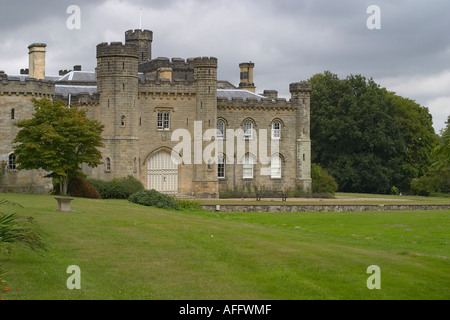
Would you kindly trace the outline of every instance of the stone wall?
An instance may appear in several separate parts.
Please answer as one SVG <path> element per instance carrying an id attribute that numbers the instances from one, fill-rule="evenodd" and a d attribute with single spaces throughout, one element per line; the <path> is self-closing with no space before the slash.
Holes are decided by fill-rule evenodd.
<path id="1" fill-rule="evenodd" d="M 280 204 L 276 205 L 268 204 L 255 205 L 243 204 L 207 205 L 202 205 L 203 209 L 214 212 L 228 212 L 232 213 L 245 212 L 269 212 L 273 213 L 288 212 L 353 212 L 376 211 L 405 210 L 450 210 L 450 204 L 422 205 L 405 204 L 371 205 L 363 205 L 365 204 L 357 205 L 300 205 L 288 204 L 284 205 Z"/>

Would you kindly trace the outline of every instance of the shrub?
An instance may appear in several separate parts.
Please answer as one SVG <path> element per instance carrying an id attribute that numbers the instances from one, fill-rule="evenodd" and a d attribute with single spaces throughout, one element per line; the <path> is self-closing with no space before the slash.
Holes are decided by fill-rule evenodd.
<path id="1" fill-rule="evenodd" d="M 143 190 L 133 194 L 128 198 L 129 201 L 138 204 L 146 206 L 154 206 L 160 208 L 167 209 L 171 209 L 180 210 L 177 201 L 172 197 L 168 195 L 163 194 L 153 189 L 151 190 Z"/>
<path id="2" fill-rule="evenodd" d="M 176 201 L 178 205 L 179 208 L 181 209 L 196 210 L 201 209 L 201 204 L 199 201 L 193 200 L 189 200 L 177 199 Z"/>
<path id="3" fill-rule="evenodd" d="M 330 175 L 329 175 L 327 171 L 318 165 L 313 163 L 311 166 L 312 190 L 313 196 L 318 197 L 316 196 L 326 197 L 333 196 L 338 189 L 338 185 L 334 178 Z"/>
<path id="4" fill-rule="evenodd" d="M 139 191 L 144 190 L 144 187 L 140 181 L 131 176 L 125 177 L 127 178 L 114 179 L 110 181 L 106 181 L 93 179 L 88 179 L 89 183 L 93 185 L 99 193 L 103 199 L 127 199 L 133 194 Z"/>
<path id="5" fill-rule="evenodd" d="M 100 193 L 99 193 L 95 187 L 90 184 L 87 180 L 80 178 L 74 178 L 76 179 L 72 179 L 69 181 L 68 190 L 68 194 L 69 194 L 74 197 L 88 198 L 95 199 L 100 199 L 101 197 Z"/>
<path id="6" fill-rule="evenodd" d="M 432 169 L 423 176 L 419 178 L 413 179 L 410 186 L 410 193 L 421 196 L 428 196 L 432 195 L 436 193 L 450 193 L 450 166 L 446 166 L 438 169 Z"/>

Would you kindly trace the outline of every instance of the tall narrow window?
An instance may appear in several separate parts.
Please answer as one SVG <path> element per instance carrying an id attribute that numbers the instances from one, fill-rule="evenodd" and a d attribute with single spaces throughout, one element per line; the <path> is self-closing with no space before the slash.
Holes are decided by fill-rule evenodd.
<path id="1" fill-rule="evenodd" d="M 170 128 L 170 114 L 171 113 L 167 112 L 165 113 L 164 114 L 164 130 L 169 130 Z"/>
<path id="2" fill-rule="evenodd" d="M 271 178 L 281 178 L 281 158 L 277 155 L 275 155 L 271 157 Z"/>
<path id="3" fill-rule="evenodd" d="M 253 159 L 251 156 L 247 155 L 246 155 L 244 159 L 243 168 L 243 178 L 246 179 L 252 179 L 253 177 Z"/>
<path id="4" fill-rule="evenodd" d="M 160 111 L 157 115 L 157 128 L 158 130 L 162 130 L 163 128 L 163 113 L 161 112 Z"/>
<path id="5" fill-rule="evenodd" d="M 124 127 L 126 123 L 126 119 L 125 116 L 122 116 L 121 119 L 121 126 Z"/>
<path id="6" fill-rule="evenodd" d="M 218 178 L 225 178 L 225 160 L 224 156 L 219 156 L 218 159 L 218 167 L 217 165 L 218 173 Z"/>
<path id="7" fill-rule="evenodd" d="M 11 169 L 16 169 L 16 156 L 12 153 L 11 153 L 8 158 L 8 167 Z"/>
<path id="8" fill-rule="evenodd" d="M 110 172 L 111 170 L 111 161 L 109 157 L 108 156 L 105 160 L 105 171 Z"/>
<path id="9" fill-rule="evenodd" d="M 225 130 L 225 124 L 223 120 L 218 120 L 217 123 L 217 138 L 222 139 L 223 139 L 225 135 L 224 136 Z"/>
<path id="10" fill-rule="evenodd" d="M 243 126 L 244 134 L 244 139 L 248 139 L 247 140 L 252 138 L 252 131 L 253 125 L 251 121 L 245 121 Z"/>
<path id="11" fill-rule="evenodd" d="M 12 108 L 11 111 L 11 120 L 14 120 L 15 118 L 15 108 Z"/>
<path id="12" fill-rule="evenodd" d="M 272 139 L 280 139 L 281 137 L 281 126 L 280 122 L 276 121 L 272 123 Z"/>

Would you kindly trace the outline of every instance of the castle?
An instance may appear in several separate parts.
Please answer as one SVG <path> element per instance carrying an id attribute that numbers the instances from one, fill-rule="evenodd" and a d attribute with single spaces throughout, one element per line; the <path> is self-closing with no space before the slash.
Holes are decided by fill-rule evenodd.
<path id="1" fill-rule="evenodd" d="M 265 90 L 258 95 L 253 79 L 254 62 L 239 64 L 240 80 L 238 86 L 217 79 L 218 60 L 214 57 L 182 58 L 152 58 L 153 32 L 148 30 L 130 30 L 125 32 L 125 42 L 101 43 L 97 45 L 97 66 L 95 71 L 85 71 L 78 65 L 71 70 L 60 70 L 59 75 L 49 76 L 45 74 L 46 44 L 36 43 L 29 46 L 29 68 L 21 70 L 19 75 L 9 75 L 0 70 L 0 160 L 8 163 L 8 169 L 0 177 L 0 191 L 46 193 L 52 188 L 51 182 L 42 170 L 18 171 L 12 145 L 18 129 L 14 124 L 33 115 L 34 109 L 30 99 L 35 98 L 63 99 L 68 107 L 85 109 L 89 118 L 100 121 L 105 127 L 103 132 L 104 146 L 101 150 L 104 163 L 96 168 L 83 167 L 83 171 L 91 178 L 106 180 L 131 176 L 141 181 L 145 187 L 181 197 L 216 198 L 221 190 L 238 188 L 248 185 L 263 186 L 267 189 L 295 188 L 299 183 L 306 189 L 311 187 L 310 97 L 311 85 L 305 82 L 291 83 L 289 87 L 291 95 L 290 99 L 279 98 L 276 90 Z M 204 155 L 212 150 L 216 161 L 205 160 Z M 260 161 L 262 155 L 268 162 Z M 182 139 L 185 147 L 180 148 Z"/>

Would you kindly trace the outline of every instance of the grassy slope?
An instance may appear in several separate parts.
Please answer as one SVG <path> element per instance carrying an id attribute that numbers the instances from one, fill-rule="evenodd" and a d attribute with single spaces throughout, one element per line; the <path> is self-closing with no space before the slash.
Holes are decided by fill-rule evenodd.
<path id="1" fill-rule="evenodd" d="M 33 216 L 46 233 L 51 251 L 42 257 L 17 247 L 9 258 L 0 257 L 0 263 L 8 269 L 7 284 L 13 290 L 0 294 L 4 299 L 450 299 L 449 255 L 449 211 L 338 213 L 283 213 L 277 214 L 255 213 L 235 214 L 167 211 L 138 206 L 125 201 L 76 199 L 72 205 L 75 213 L 56 213 L 56 201 L 50 196 L 16 195 L 5 194 L 0 197 L 21 203 L 24 207 L 18 213 Z M 72 264 L 81 267 L 82 290 L 68 290 L 66 268 Z M 381 290 L 368 290 L 366 268 L 371 265 L 378 265 L 381 269 Z"/>

